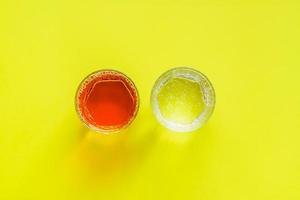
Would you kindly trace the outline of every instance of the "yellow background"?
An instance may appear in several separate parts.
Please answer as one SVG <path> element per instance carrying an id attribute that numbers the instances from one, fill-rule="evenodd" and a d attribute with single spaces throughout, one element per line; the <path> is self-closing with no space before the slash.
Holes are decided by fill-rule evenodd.
<path id="1" fill-rule="evenodd" d="M 0 5 L 0 159 L 0 200 L 19 199 L 25 200 L 46 199 L 174 199 L 237 200 L 269 199 L 292 200 L 300 199 L 300 94 L 300 38 L 300 3 L 289 1 L 200 1 L 192 0 L 116 1 L 86 0 L 82 1 L 58 0 L 1 0 Z M 206 74 L 215 87 L 217 99 L 215 112 L 204 128 L 192 134 L 175 134 L 159 126 L 151 112 L 149 99 L 152 86 L 161 73 L 175 66 L 190 66 Z M 79 120 L 74 110 L 74 96 L 78 84 L 88 73 L 105 68 L 112 68 L 123 72 L 133 79 L 139 90 L 141 101 L 140 110 L 136 119 L 127 131 L 120 134 L 106 136 L 88 131 Z"/>

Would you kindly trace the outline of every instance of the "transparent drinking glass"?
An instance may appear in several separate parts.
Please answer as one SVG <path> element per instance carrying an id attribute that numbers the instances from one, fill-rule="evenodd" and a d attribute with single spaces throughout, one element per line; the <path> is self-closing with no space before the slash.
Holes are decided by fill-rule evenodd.
<path id="1" fill-rule="evenodd" d="M 136 86 L 130 78 L 124 74 L 115 70 L 107 69 L 105 70 L 100 70 L 92 73 L 85 77 L 79 85 L 76 93 L 75 102 L 76 110 L 81 121 L 89 128 L 93 130 L 104 134 L 121 131 L 130 125 L 136 116 L 139 108 L 139 95 Z"/>
<path id="2" fill-rule="evenodd" d="M 215 106 L 215 92 L 211 83 L 204 74 L 194 69 L 186 67 L 177 67 L 163 73 L 157 80 L 152 88 L 151 97 L 151 104 L 152 110 L 157 119 L 163 126 L 176 132 L 190 132 L 200 128 L 205 124 L 212 114 Z"/>

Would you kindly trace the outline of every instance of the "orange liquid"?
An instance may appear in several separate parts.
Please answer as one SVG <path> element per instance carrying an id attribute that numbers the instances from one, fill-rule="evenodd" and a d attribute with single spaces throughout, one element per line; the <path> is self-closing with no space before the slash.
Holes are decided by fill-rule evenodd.
<path id="1" fill-rule="evenodd" d="M 107 130 L 112 129 L 118 129 L 123 127 L 127 125 L 135 115 L 137 108 L 137 92 L 135 88 L 131 82 L 123 75 L 117 72 L 109 72 L 105 73 L 102 73 L 92 78 L 85 83 L 83 88 L 80 93 L 79 98 L 79 109 L 82 113 L 82 117 L 90 124 L 99 128 Z"/>

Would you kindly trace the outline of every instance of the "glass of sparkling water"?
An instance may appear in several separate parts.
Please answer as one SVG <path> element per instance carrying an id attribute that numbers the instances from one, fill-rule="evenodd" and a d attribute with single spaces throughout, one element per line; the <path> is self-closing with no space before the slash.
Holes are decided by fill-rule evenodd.
<path id="1" fill-rule="evenodd" d="M 215 104 L 215 92 L 211 83 L 205 75 L 194 69 L 186 67 L 178 67 L 165 72 L 158 78 L 153 87 L 151 95 L 151 104 L 153 112 L 157 119 L 163 126 L 176 132 L 190 132 L 200 128 L 207 122 L 213 112 Z"/>

